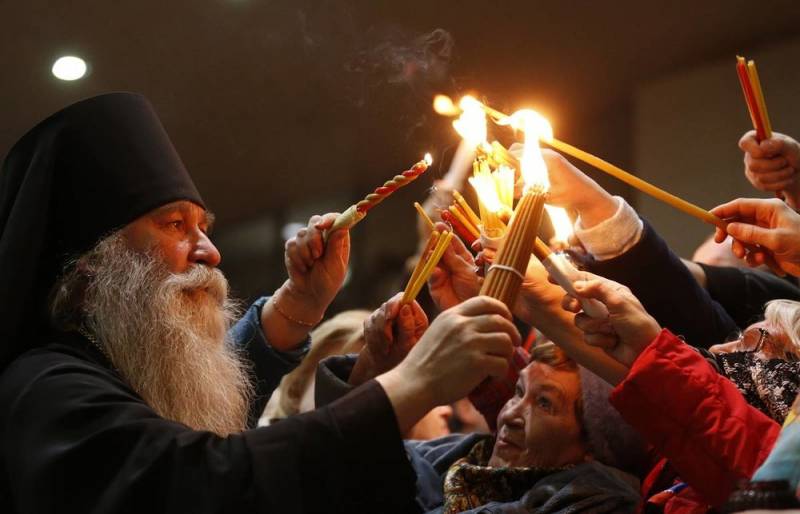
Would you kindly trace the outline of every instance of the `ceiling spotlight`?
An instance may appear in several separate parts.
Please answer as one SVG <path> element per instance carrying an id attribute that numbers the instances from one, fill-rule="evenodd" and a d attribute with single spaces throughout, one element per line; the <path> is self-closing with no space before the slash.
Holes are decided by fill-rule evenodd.
<path id="1" fill-rule="evenodd" d="M 87 68 L 86 62 L 81 58 L 73 56 L 63 56 L 56 60 L 52 67 L 52 72 L 55 77 L 62 80 L 69 81 L 80 79 L 85 75 Z"/>

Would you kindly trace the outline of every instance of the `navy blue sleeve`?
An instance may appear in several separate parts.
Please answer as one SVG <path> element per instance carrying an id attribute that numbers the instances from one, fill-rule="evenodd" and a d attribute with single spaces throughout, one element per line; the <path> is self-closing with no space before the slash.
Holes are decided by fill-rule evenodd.
<path id="1" fill-rule="evenodd" d="M 764 307 L 767 302 L 776 299 L 800 300 L 800 291 L 794 278 L 785 279 L 768 272 L 755 269 L 714 266 L 698 263 L 704 270 L 706 277 L 706 288 L 713 299 L 722 305 L 741 329 L 763 318 Z"/>
<path id="2" fill-rule="evenodd" d="M 704 348 L 723 342 L 739 328 L 723 307 L 712 299 L 706 290 L 699 285 L 691 273 L 645 219 L 641 240 L 625 253 L 612 259 L 592 262 L 587 265 L 587 270 L 628 286 L 645 308 L 662 326 L 683 337 L 691 345 Z"/>
<path id="3" fill-rule="evenodd" d="M 268 301 L 269 297 L 262 297 L 251 305 L 240 320 L 230 329 L 229 334 L 235 345 L 243 350 L 252 364 L 255 381 L 255 397 L 251 407 L 249 418 L 249 427 L 255 425 L 270 397 L 279 384 L 283 376 L 297 367 L 307 353 L 310 347 L 310 339 L 307 339 L 295 349 L 290 351 L 280 351 L 276 349 L 267 341 L 261 325 L 261 311 L 264 304 Z"/>

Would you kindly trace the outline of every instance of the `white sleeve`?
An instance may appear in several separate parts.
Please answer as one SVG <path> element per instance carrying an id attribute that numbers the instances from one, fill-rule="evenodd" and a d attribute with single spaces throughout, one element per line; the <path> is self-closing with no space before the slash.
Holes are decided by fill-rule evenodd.
<path id="1" fill-rule="evenodd" d="M 620 206 L 613 216 L 590 228 L 586 229 L 582 228 L 580 216 L 575 223 L 575 235 L 584 247 L 596 260 L 603 261 L 616 257 L 626 252 L 640 240 L 643 229 L 643 222 L 631 206 L 622 197 L 614 196 Z"/>

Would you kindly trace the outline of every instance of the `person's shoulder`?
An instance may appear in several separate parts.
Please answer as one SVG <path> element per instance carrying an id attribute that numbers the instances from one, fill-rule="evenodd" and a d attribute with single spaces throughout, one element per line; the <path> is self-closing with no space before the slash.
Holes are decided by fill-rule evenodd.
<path id="1" fill-rule="evenodd" d="M 65 391 L 72 384 L 79 384 L 83 387 L 125 387 L 123 383 L 112 369 L 97 360 L 87 351 L 74 345 L 62 343 L 52 343 L 30 350 L 12 361 L 0 374 L 0 398 L 15 397 L 35 389 L 43 389 L 55 394 Z"/>

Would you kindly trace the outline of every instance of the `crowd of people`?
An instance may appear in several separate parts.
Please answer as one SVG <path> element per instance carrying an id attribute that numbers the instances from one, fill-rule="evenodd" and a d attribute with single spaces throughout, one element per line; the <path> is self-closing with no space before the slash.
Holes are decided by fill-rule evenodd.
<path id="1" fill-rule="evenodd" d="M 285 246 L 286 281 L 277 290 L 245 307 L 229 296 L 227 280 L 217 268 L 221 257 L 209 236 L 214 221 L 150 104 L 141 95 L 112 92 L 71 105 L 34 126 L 7 154 L 0 176 L 0 511 L 12 513 L 81 512 L 502 512 L 507 513 L 640 512 L 691 513 L 796 507 L 800 481 L 800 402 L 800 213 L 800 143 L 781 133 L 759 142 L 751 131 L 739 140 L 747 179 L 759 191 L 777 192 L 778 199 L 737 198 L 712 210 L 728 223 L 686 261 L 623 198 L 611 195 L 557 152 L 543 150 L 551 184 L 548 201 L 577 214 L 570 250 L 582 265 L 573 297 L 549 279 L 544 266 L 532 255 L 517 302 L 512 307 L 480 294 L 483 267 L 494 259 L 494 251 L 453 238 L 428 282 L 429 306 L 392 296 L 379 309 L 341 312 L 322 321 L 345 280 L 351 248 L 348 230 L 329 231 L 337 213 L 316 214 Z M 448 205 L 451 190 L 463 187 L 463 176 L 448 176 L 425 204 L 427 209 Z M 581 297 L 604 303 L 609 316 L 594 318 L 581 311 Z"/>

